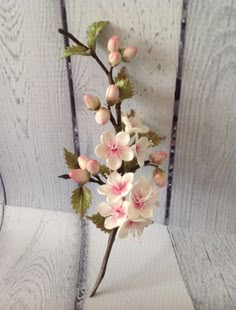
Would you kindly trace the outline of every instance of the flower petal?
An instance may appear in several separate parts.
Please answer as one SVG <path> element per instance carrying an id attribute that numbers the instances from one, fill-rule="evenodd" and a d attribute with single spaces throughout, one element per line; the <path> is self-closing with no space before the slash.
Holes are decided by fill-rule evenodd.
<path id="1" fill-rule="evenodd" d="M 152 219 L 153 217 L 153 208 L 150 206 L 148 206 L 146 207 L 141 210 L 140 209 L 141 216 L 142 216 L 147 219 Z"/>
<path id="2" fill-rule="evenodd" d="M 126 224 L 126 222 L 121 226 L 120 227 L 118 231 L 118 237 L 122 239 L 128 236 L 128 231 L 129 233 L 128 227 L 124 224 Z"/>
<path id="3" fill-rule="evenodd" d="M 122 177 L 122 183 L 126 183 L 126 184 L 134 182 L 133 181 L 134 177 L 134 173 L 130 172 L 129 173 L 125 173 Z"/>
<path id="4" fill-rule="evenodd" d="M 108 184 L 103 184 L 105 185 L 101 185 L 97 187 L 97 190 L 99 194 L 104 195 L 110 195 L 108 194 L 112 193 L 112 189 L 110 185 Z"/>
<path id="5" fill-rule="evenodd" d="M 121 146 L 127 146 L 130 140 L 130 135 L 128 133 L 124 132 L 119 132 L 116 136 L 116 144 L 118 147 Z"/>
<path id="6" fill-rule="evenodd" d="M 113 210 L 111 206 L 107 203 L 105 202 L 103 202 L 99 204 L 97 208 L 99 213 L 100 213 L 101 216 L 105 217 L 111 214 L 112 210 Z"/>
<path id="7" fill-rule="evenodd" d="M 105 146 L 107 145 L 101 144 L 100 144 L 96 146 L 95 150 L 95 154 L 99 157 L 105 159 L 109 156 L 110 153 L 107 147 Z"/>
<path id="8" fill-rule="evenodd" d="M 133 150 L 129 147 L 124 147 L 120 149 L 119 150 L 119 155 L 122 160 L 126 161 L 130 161 L 134 158 L 134 154 Z"/>
<path id="9" fill-rule="evenodd" d="M 128 214 L 129 218 L 133 219 L 138 218 L 140 214 L 140 210 L 136 209 L 131 203 L 130 206 L 128 210 Z"/>
<path id="10" fill-rule="evenodd" d="M 106 229 L 112 229 L 116 227 L 118 227 L 117 220 L 114 216 L 109 216 L 109 217 L 105 219 L 104 226 Z"/>
<path id="11" fill-rule="evenodd" d="M 116 172 L 112 172 L 108 177 L 107 182 L 108 184 L 117 186 L 117 184 L 120 184 L 122 180 L 122 178 L 120 174 Z"/>
<path id="12" fill-rule="evenodd" d="M 106 161 L 108 167 L 112 170 L 116 170 L 120 168 L 122 164 L 122 161 L 120 157 L 116 154 L 110 154 Z"/>
<path id="13" fill-rule="evenodd" d="M 101 137 L 101 143 L 106 145 L 109 146 L 113 146 L 111 145 L 115 144 L 116 138 L 115 139 L 115 134 L 111 131 L 107 131 L 103 133 Z"/>

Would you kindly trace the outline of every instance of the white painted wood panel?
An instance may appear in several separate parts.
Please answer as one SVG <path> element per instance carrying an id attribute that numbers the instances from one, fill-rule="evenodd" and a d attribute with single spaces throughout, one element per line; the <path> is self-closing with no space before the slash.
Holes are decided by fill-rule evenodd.
<path id="1" fill-rule="evenodd" d="M 79 244 L 80 246 L 78 220 L 76 216 L 70 213 L 14 207 L 7 205 L 5 218 L 3 228 L 0 235 L 0 309 L 8 310 L 12 309 L 17 310 L 73 310 L 74 306 L 78 268 Z"/>
<path id="2" fill-rule="evenodd" d="M 160 133 L 167 137 L 165 143 L 159 148 L 169 153 L 170 140 L 176 73 L 178 58 L 178 52 L 182 6 L 182 0 L 166 1 L 157 0 L 133 1 L 114 0 L 110 1 L 100 0 L 77 1 L 67 0 L 68 29 L 82 41 L 86 43 L 86 29 L 92 22 L 102 20 L 109 20 L 110 24 L 104 32 L 98 46 L 98 53 L 105 64 L 108 66 L 107 54 L 107 40 L 112 35 L 119 35 L 122 40 L 122 46 L 133 45 L 138 46 L 138 55 L 127 68 L 136 91 L 135 98 L 124 102 L 124 111 L 129 111 L 131 107 L 143 114 L 144 121 L 154 130 L 159 129 Z M 100 134 L 110 126 L 99 127 L 95 122 L 93 113 L 86 110 L 83 100 L 83 95 L 89 93 L 96 95 L 105 103 L 105 93 L 108 83 L 105 75 L 94 61 L 86 57 L 72 57 L 73 76 L 77 109 L 80 143 L 82 153 L 94 158 L 94 148 L 99 142 Z M 165 210 L 166 189 L 162 189 L 161 194 L 161 209 L 157 211 L 157 222 L 163 222 Z M 146 175 L 150 178 L 150 170 Z M 98 202 L 98 196 L 94 202 Z M 148 168 L 144 168 L 142 172 Z"/>
<path id="3" fill-rule="evenodd" d="M 195 232 L 180 228 L 170 227 L 169 228 L 182 274 L 196 310 L 221 310 L 225 309 L 230 310 L 236 309 L 236 234 Z"/>
<path id="4" fill-rule="evenodd" d="M 56 31 L 61 26 L 60 11 L 60 3 L 56 1 L 10 0 L 12 1 L 0 1 L 0 40 L 1 44 L 0 67 L 0 91 L 1 95 L 0 102 L 1 109 L 0 118 L 1 127 L 0 136 L 0 169 L 6 188 L 8 203 L 19 206 L 65 210 L 70 210 L 69 196 L 70 198 L 69 183 L 59 179 L 56 177 L 66 171 L 63 161 L 63 146 L 73 149 L 70 106 L 66 71 L 64 62 L 58 60 L 63 48 L 63 39 Z"/>
<path id="5" fill-rule="evenodd" d="M 106 274 L 96 294 L 92 299 L 88 297 L 85 301 L 84 310 L 95 310 L 99 309 L 108 310 L 131 310 L 129 309 L 146 310 L 160 309 L 165 310 L 193 310 L 192 303 L 184 284 L 166 226 L 154 224 L 146 228 L 139 242 L 128 238 L 122 240 L 117 238 L 113 246 L 112 252 L 109 260 Z M 103 232 L 98 231 L 95 227 L 91 226 L 90 229 L 91 233 L 89 254 L 87 294 L 90 292 L 95 282 L 106 247 L 107 239 Z"/>
<path id="6" fill-rule="evenodd" d="M 204 230 L 232 232 L 236 232 L 236 210 L 235 206 L 236 196 L 235 186 L 236 182 L 236 107 L 235 103 L 236 97 L 236 1 L 226 0 L 208 1 L 202 0 L 193 0 L 188 2 L 187 15 L 186 44 L 185 43 L 182 87 L 177 134 L 177 142 L 174 172 L 174 180 L 170 213 L 170 223 L 199 230 Z"/>

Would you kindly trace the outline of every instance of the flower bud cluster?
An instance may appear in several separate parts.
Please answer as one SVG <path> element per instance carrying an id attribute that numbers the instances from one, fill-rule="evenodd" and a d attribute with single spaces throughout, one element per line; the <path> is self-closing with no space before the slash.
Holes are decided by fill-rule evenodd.
<path id="1" fill-rule="evenodd" d="M 96 175 L 99 173 L 100 169 L 100 165 L 98 161 L 96 160 L 90 159 L 85 156 L 79 156 L 78 159 L 78 163 L 80 168 L 76 169 L 70 171 L 69 175 L 71 179 L 72 179 L 81 185 L 82 185 L 88 182 L 91 176 L 92 175 Z"/>
<path id="2" fill-rule="evenodd" d="M 108 46 L 107 46 L 109 53 L 109 62 L 112 67 L 114 67 L 120 64 L 121 61 L 129 63 L 136 55 L 137 53 L 137 48 L 133 46 L 130 46 L 126 48 L 121 49 L 120 46 L 120 38 L 116 36 L 112 36 L 108 41 Z"/>
<path id="3" fill-rule="evenodd" d="M 159 187 L 164 187 L 166 184 L 166 178 L 165 173 L 162 169 L 158 167 L 153 172 L 153 180 L 155 184 Z M 162 151 L 157 151 L 153 153 L 149 156 L 149 158 L 150 162 L 154 164 L 159 165 L 163 163 L 163 162 L 167 157 L 167 153 Z"/>

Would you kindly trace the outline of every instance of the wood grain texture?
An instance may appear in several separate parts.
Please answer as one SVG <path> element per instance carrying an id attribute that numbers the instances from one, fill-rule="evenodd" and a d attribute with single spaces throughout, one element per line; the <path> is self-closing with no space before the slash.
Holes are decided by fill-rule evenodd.
<path id="1" fill-rule="evenodd" d="M 235 206 L 236 196 L 235 186 L 236 182 L 236 141 L 235 137 L 236 129 L 236 89 L 235 85 L 236 75 L 236 1 L 227 0 L 207 1 L 192 0 L 188 2 L 187 15 L 186 44 L 185 43 L 182 87 L 177 134 L 177 141 L 171 209 L 170 214 L 170 224 L 200 230 L 231 232 L 236 232 L 236 210 Z"/>
<path id="2" fill-rule="evenodd" d="M 98 54 L 108 68 L 107 39 L 113 35 L 119 35 L 122 41 L 122 46 L 133 45 L 138 46 L 138 55 L 127 67 L 130 78 L 134 85 L 136 92 L 134 99 L 125 101 L 123 105 L 123 111 L 127 112 L 134 107 L 143 117 L 144 121 L 154 130 L 158 129 L 161 134 L 167 137 L 165 142 L 159 148 L 168 152 L 169 151 L 175 84 L 178 54 L 182 0 L 166 1 L 154 1 L 150 0 L 144 1 L 125 1 L 121 0 L 111 1 L 99 0 L 77 1 L 67 0 L 68 26 L 69 30 L 82 41 L 86 43 L 86 29 L 93 21 L 107 20 L 111 22 L 98 41 Z M 111 127 L 109 126 L 99 127 L 94 120 L 94 114 L 86 110 L 83 100 L 83 94 L 89 93 L 98 96 L 105 105 L 105 93 L 108 83 L 105 75 L 94 61 L 87 57 L 73 57 L 72 63 L 78 119 L 81 153 L 95 158 L 94 149 L 99 142 L 101 133 Z M 156 212 L 157 222 L 163 222 L 165 211 L 166 189 L 162 189 L 161 194 L 161 209 Z M 147 175 L 150 180 L 150 171 L 144 168 L 141 173 Z M 95 206 L 100 198 L 95 195 Z M 164 167 L 167 171 L 168 161 Z"/>
<path id="3" fill-rule="evenodd" d="M 206 233 L 189 231 L 183 228 L 169 227 L 182 274 L 196 310 L 231 310 L 236 309 L 236 234 L 216 233 Z"/>
<path id="4" fill-rule="evenodd" d="M 1 44 L 0 67 L 0 88 L 1 96 L 0 103 L 1 107 L 0 120 L 1 125 L 0 140 L 0 169 L 5 185 L 9 203 L 19 206 L 65 210 L 70 210 L 69 196 L 70 198 L 69 183 L 58 179 L 57 176 L 66 172 L 63 160 L 63 146 L 73 149 L 70 106 L 68 92 L 68 86 L 64 62 L 58 60 L 63 50 L 63 38 L 57 33 L 57 29 L 61 26 L 59 1 L 12 0 L 0 2 L 0 40 Z"/>
<path id="5" fill-rule="evenodd" d="M 96 294 L 93 298 L 86 298 L 84 310 L 95 310 L 99 309 L 108 310 L 128 310 L 132 309 L 143 310 L 152 310 L 156 309 L 169 310 L 193 310 L 192 302 L 185 287 L 173 249 L 166 226 L 154 224 L 145 229 L 145 230 L 139 242 L 128 238 L 123 240 L 117 238 L 114 244 L 107 268 L 107 273 Z M 95 282 L 105 250 L 107 241 L 107 235 L 97 230 L 94 225 L 90 227 L 91 234 L 90 241 L 88 283 L 87 294 L 90 292 Z"/>
<path id="6" fill-rule="evenodd" d="M 64 212 L 60 212 L 14 207 L 7 205 L 5 218 L 3 228 L 0 235 L 0 309 L 8 310 L 12 309 L 17 310 L 74 310 L 75 293 L 78 268 L 79 240 L 79 227 L 77 218 L 75 215 Z"/>

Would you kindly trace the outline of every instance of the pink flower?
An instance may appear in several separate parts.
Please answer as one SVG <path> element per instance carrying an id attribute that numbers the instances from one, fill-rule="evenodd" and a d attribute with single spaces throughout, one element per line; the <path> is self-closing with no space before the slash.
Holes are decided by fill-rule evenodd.
<path id="1" fill-rule="evenodd" d="M 151 162 L 157 164 L 161 164 L 167 157 L 167 153 L 162 151 L 157 151 L 153 153 L 152 153 L 149 158 Z"/>
<path id="2" fill-rule="evenodd" d="M 125 62 L 129 62 L 136 56 L 137 52 L 137 48 L 133 46 L 130 46 L 122 50 L 122 60 Z"/>
<path id="3" fill-rule="evenodd" d="M 113 172 L 108 176 L 107 180 L 107 184 L 98 186 L 97 190 L 99 194 L 107 196 L 107 202 L 113 204 L 120 200 L 120 199 L 128 194 L 132 188 L 133 177 L 133 173 L 126 173 L 122 176 L 118 173 L 117 172 Z"/>
<path id="4" fill-rule="evenodd" d="M 118 234 L 119 238 L 124 238 L 128 236 L 129 235 L 132 237 L 139 237 L 143 232 L 144 228 L 153 223 L 153 221 L 149 219 L 144 219 L 140 218 L 133 220 L 135 219 L 130 219 L 128 218 L 120 227 L 118 231 Z"/>
<path id="5" fill-rule="evenodd" d="M 99 99 L 97 97 L 90 95 L 85 95 L 84 97 L 84 101 L 88 109 L 91 110 L 95 111 L 99 109 L 101 105 Z"/>
<path id="6" fill-rule="evenodd" d="M 121 60 L 121 54 L 119 52 L 113 51 L 115 52 L 111 52 L 109 55 L 109 64 L 113 67 L 114 67 L 120 64 Z"/>
<path id="7" fill-rule="evenodd" d="M 166 180 L 165 173 L 162 169 L 158 168 L 154 170 L 153 175 L 153 180 L 155 184 L 159 187 L 164 187 L 166 183 Z"/>
<path id="8" fill-rule="evenodd" d="M 103 107 L 99 109 L 96 113 L 95 118 L 96 122 L 100 125 L 104 125 L 108 123 L 110 119 L 110 111 L 107 109 Z"/>
<path id="9" fill-rule="evenodd" d="M 100 165 L 98 161 L 96 160 L 89 160 L 87 163 L 87 168 L 88 172 L 92 174 L 92 175 L 96 175 L 98 174 L 100 169 Z"/>
<path id="10" fill-rule="evenodd" d="M 107 131 L 102 134 L 101 139 L 101 144 L 97 145 L 95 149 L 95 152 L 98 157 L 105 159 L 108 167 L 113 170 L 116 170 L 120 168 L 122 164 L 122 160 L 126 161 L 130 161 L 133 159 L 134 155 L 133 150 L 128 146 L 130 139 L 130 135 L 124 132 L 120 132 L 116 135 L 112 132 L 111 131 Z"/>
<path id="11" fill-rule="evenodd" d="M 112 84 L 110 85 L 109 85 L 106 91 L 106 99 L 109 105 L 113 105 L 117 103 L 119 98 L 119 90 L 117 86 Z"/>
<path id="12" fill-rule="evenodd" d="M 136 143 L 136 144 L 132 146 L 133 150 L 134 150 L 134 154 L 137 159 L 139 166 L 142 167 L 144 166 L 144 162 L 147 155 L 148 145 L 149 145 L 149 141 L 147 137 L 141 137 Z"/>
<path id="13" fill-rule="evenodd" d="M 109 52 L 111 52 L 118 51 L 120 47 L 120 38 L 117 36 L 112 36 L 108 41 L 108 45 L 107 47 Z"/>
<path id="14" fill-rule="evenodd" d="M 144 177 L 141 177 L 138 182 L 134 185 L 129 197 L 130 205 L 129 209 L 128 214 L 131 219 L 134 219 L 140 217 L 140 216 L 147 219 L 151 219 L 153 216 L 153 210 L 152 206 L 157 202 L 158 194 L 156 189 L 148 185 Z"/>
<path id="15" fill-rule="evenodd" d="M 113 228 L 121 226 L 125 221 L 127 217 L 127 214 L 129 203 L 128 201 L 123 201 L 122 199 L 113 204 L 109 204 L 105 202 L 99 204 L 98 207 L 98 212 L 99 212 L 101 216 L 106 217 L 104 224 L 105 229 L 113 229 Z"/>
<path id="16" fill-rule="evenodd" d="M 138 133 L 145 133 L 149 132 L 149 128 L 147 126 L 143 125 L 141 120 L 137 114 L 134 116 L 128 117 L 129 116 L 125 115 L 126 114 L 122 115 L 122 121 L 125 125 L 125 132 L 129 133 L 127 134 Z"/>
<path id="17" fill-rule="evenodd" d="M 77 182 L 81 185 L 87 183 L 89 181 L 90 177 L 90 175 L 88 171 L 87 170 L 79 169 L 75 169 L 71 171 L 70 171 L 69 175 L 71 179 L 72 179 Z"/>
<path id="18" fill-rule="evenodd" d="M 82 155 L 78 157 L 78 163 L 80 168 L 84 170 L 85 170 L 87 166 L 87 163 L 89 160 L 90 159 L 85 156 Z"/>

